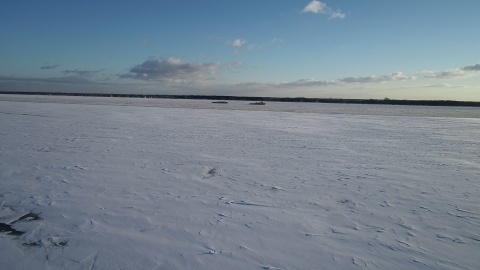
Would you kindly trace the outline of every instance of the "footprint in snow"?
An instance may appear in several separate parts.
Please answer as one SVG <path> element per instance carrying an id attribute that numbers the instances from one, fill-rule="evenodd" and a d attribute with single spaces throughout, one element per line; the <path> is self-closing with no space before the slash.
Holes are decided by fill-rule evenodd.
<path id="1" fill-rule="evenodd" d="M 348 207 L 349 208 L 354 208 L 356 205 L 357 204 L 353 201 L 349 199 L 341 199 L 337 201 L 339 202 L 337 203 L 339 203 Z"/>
<path id="2" fill-rule="evenodd" d="M 203 174 L 203 178 L 210 178 L 215 176 L 218 175 L 218 172 L 216 168 L 211 167 L 207 167 L 205 170 L 205 173 Z"/>

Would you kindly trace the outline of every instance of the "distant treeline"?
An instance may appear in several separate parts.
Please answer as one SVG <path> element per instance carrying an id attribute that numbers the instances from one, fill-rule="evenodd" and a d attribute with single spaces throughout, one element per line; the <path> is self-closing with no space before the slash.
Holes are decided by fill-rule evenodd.
<path id="1" fill-rule="evenodd" d="M 378 104 L 401 105 L 412 105 L 435 106 L 459 106 L 480 107 L 480 102 L 468 101 L 438 100 L 399 100 L 386 98 L 382 99 L 351 99 L 329 98 L 313 98 L 297 97 L 293 98 L 287 97 L 264 97 L 242 96 L 225 96 L 203 95 L 156 95 L 134 94 L 116 94 L 94 93 L 72 93 L 50 92 L 0 92 L 0 94 L 33 95 L 69 96 L 80 96 L 103 97 L 114 97 L 137 98 L 149 98 L 172 99 L 217 100 L 234 100 L 257 101 L 292 102 L 326 103 L 364 104 Z"/>

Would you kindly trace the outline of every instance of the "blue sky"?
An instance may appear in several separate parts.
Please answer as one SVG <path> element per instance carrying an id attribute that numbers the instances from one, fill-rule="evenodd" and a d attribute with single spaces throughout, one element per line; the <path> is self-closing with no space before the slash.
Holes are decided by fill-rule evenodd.
<path id="1" fill-rule="evenodd" d="M 304 1 L 298 0 L 230 1 L 226 0 L 182 1 L 21 1 L 3 1 L 0 5 L 0 91 L 44 91 L 161 94 L 209 94 L 213 95 L 372 98 L 480 100 L 480 0 L 449 1 L 443 0 L 405 0 L 401 1 L 369 0 Z"/>

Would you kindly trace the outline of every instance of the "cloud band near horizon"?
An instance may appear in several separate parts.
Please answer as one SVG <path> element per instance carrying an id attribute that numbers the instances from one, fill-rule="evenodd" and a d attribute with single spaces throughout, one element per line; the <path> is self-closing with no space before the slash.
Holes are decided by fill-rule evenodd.
<path id="1" fill-rule="evenodd" d="M 131 68 L 128 73 L 119 75 L 120 78 L 124 78 L 137 79 L 149 81 L 178 82 L 193 81 L 202 80 L 216 73 L 219 67 L 219 63 L 182 63 L 179 58 L 170 57 L 172 58 L 156 60 L 151 59 L 144 62 Z"/>

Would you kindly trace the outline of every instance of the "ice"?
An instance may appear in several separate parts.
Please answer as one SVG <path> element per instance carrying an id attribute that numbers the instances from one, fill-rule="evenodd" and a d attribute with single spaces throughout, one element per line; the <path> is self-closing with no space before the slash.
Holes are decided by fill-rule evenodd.
<path id="1" fill-rule="evenodd" d="M 405 107 L 396 115 L 387 109 L 398 110 L 397 106 L 351 108 L 341 114 L 343 106 L 292 104 L 268 104 L 254 111 L 240 101 L 216 108 L 210 101 L 191 101 L 65 97 L 21 97 L 2 95 L 0 101 L 0 223 L 23 234 L 14 235 L 0 231 L 0 264 L 3 269 L 477 269 L 479 264 L 480 240 L 480 121 L 475 110 L 439 108 Z M 461 117 L 457 110 L 467 111 L 470 118 Z M 416 116 L 404 112 L 413 109 Z"/>

